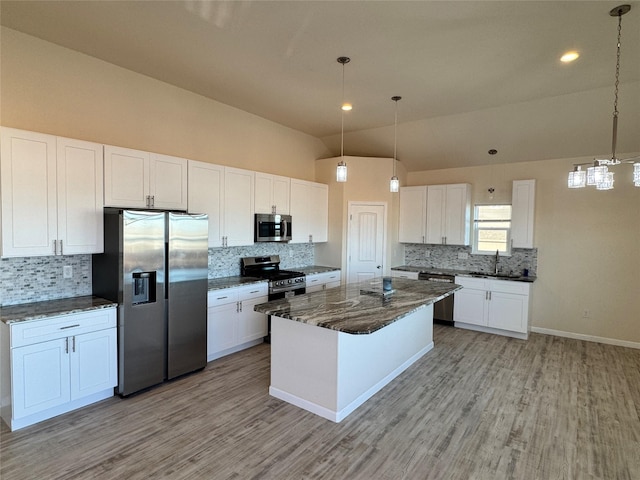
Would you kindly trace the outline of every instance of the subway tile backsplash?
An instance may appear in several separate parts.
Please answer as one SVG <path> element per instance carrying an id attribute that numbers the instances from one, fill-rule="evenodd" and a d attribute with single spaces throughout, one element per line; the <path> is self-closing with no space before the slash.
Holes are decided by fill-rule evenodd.
<path id="1" fill-rule="evenodd" d="M 75 255 L 71 256 L 59 256 L 8 258 L 0 259 L 0 306 L 4 306 L 79 296 L 92 295 L 92 284 L 91 255 Z M 209 258 L 208 277 L 213 278 L 240 275 L 240 258 L 247 256 L 281 255 L 281 267 L 285 269 L 314 264 L 314 245 L 308 244 L 259 243 L 252 246 L 209 249 Z M 73 276 L 69 279 L 63 278 L 63 266 L 72 266 Z"/>
<path id="2" fill-rule="evenodd" d="M 491 255 L 471 255 L 471 247 L 441 245 L 405 244 L 405 264 L 413 266 L 466 270 L 490 273 L 494 267 L 495 257 Z M 501 256 L 498 263 L 499 271 L 503 273 L 523 274 L 524 269 L 528 269 L 530 276 L 537 276 L 537 249 L 530 249 L 514 248 L 510 256 Z M 459 254 L 465 255 L 469 258 L 461 259 Z"/>

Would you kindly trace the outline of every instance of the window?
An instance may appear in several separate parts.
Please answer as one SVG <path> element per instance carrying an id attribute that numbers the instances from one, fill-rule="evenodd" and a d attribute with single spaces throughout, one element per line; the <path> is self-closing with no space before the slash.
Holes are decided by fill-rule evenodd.
<path id="1" fill-rule="evenodd" d="M 476 205 L 474 219 L 474 232 L 473 253 L 480 254 L 495 254 L 496 250 L 503 254 L 510 254 L 511 222 L 511 205 Z"/>

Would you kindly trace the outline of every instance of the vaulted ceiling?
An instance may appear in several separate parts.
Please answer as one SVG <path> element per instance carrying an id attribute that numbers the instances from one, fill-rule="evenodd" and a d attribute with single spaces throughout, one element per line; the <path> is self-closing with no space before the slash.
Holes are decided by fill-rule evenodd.
<path id="1" fill-rule="evenodd" d="M 172 84 L 322 139 L 335 156 L 340 153 L 342 66 L 335 61 L 340 55 L 352 58 L 345 68 L 345 97 L 355 108 L 344 115 L 345 155 L 393 156 L 394 94 L 403 97 L 398 106 L 398 157 L 410 171 L 460 166 L 610 154 L 617 27 L 617 19 L 608 14 L 620 1 L 235 1 L 1 1 L 0 21 L 3 25 Z M 632 10 L 623 17 L 618 152 L 640 152 L 640 1 L 631 1 Z M 558 58 L 567 50 L 579 50 L 581 57 L 571 64 L 562 64 Z M 491 147 L 499 151 L 495 158 L 486 154 Z"/>

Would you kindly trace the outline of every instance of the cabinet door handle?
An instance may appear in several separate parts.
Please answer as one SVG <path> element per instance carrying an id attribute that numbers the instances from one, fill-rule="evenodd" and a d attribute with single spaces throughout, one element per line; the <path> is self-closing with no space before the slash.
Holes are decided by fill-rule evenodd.
<path id="1" fill-rule="evenodd" d="M 240 301 L 239 304 L 239 312 L 242 312 L 242 301 Z"/>
<path id="2" fill-rule="evenodd" d="M 53 254 L 56 255 L 57 253 L 57 240 L 54 239 L 53 242 Z"/>
<path id="3" fill-rule="evenodd" d="M 146 197 L 146 207 L 149 208 L 150 206 L 150 197 L 148 194 Z"/>
<path id="4" fill-rule="evenodd" d="M 489 292 L 487 291 L 485 291 L 485 300 L 488 300 L 489 298 Z"/>
<path id="5" fill-rule="evenodd" d="M 425 241 L 425 237 L 423 234 L 422 238 L 422 242 L 424 245 Z"/>
<path id="6" fill-rule="evenodd" d="M 313 243 L 313 237 L 311 233 L 309 236 L 309 243 Z"/>
<path id="7" fill-rule="evenodd" d="M 69 337 L 65 338 L 65 353 L 69 354 L 69 349 L 68 338 Z"/>
<path id="8" fill-rule="evenodd" d="M 151 196 L 151 206 L 152 208 L 155 207 L 155 196 Z"/>
<path id="9" fill-rule="evenodd" d="M 72 352 L 75 352 L 76 350 L 76 342 L 75 337 L 76 336 L 72 337 Z"/>
<path id="10" fill-rule="evenodd" d="M 63 255 L 63 240 L 61 239 L 59 240 L 60 246 L 60 255 Z"/>
<path id="11" fill-rule="evenodd" d="M 60 330 L 68 329 L 73 328 L 80 327 L 80 324 L 73 324 L 75 325 L 71 325 L 60 327 Z"/>

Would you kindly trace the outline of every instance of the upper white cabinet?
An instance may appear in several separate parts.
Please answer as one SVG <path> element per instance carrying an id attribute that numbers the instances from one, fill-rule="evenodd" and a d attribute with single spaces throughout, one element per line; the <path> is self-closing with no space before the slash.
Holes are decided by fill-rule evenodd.
<path id="1" fill-rule="evenodd" d="M 189 160 L 188 202 L 188 213 L 207 213 L 209 218 L 209 247 L 235 246 L 252 245 L 254 237 L 254 172 Z"/>
<path id="2" fill-rule="evenodd" d="M 224 167 L 217 165 L 201 162 L 189 160 L 188 165 L 188 213 L 204 213 L 208 215 L 209 229 L 209 247 L 223 247 L 224 188 Z"/>
<path id="3" fill-rule="evenodd" d="M 296 179 L 291 179 L 291 206 L 290 210 L 292 218 L 292 243 L 309 243 L 326 242 L 328 239 L 328 185 Z"/>
<path id="4" fill-rule="evenodd" d="M 427 192 L 427 186 L 413 186 L 409 187 L 401 187 L 399 193 L 400 206 L 399 223 L 399 241 L 405 243 L 425 243 Z"/>
<path id="5" fill-rule="evenodd" d="M 469 184 L 452 184 L 444 185 L 401 187 L 400 192 L 399 242 L 457 245 L 468 245 L 470 238 L 470 194 L 471 188 Z"/>
<path id="6" fill-rule="evenodd" d="M 128 208 L 145 208 L 187 210 L 187 159 L 112 146 L 105 146 L 105 197 L 104 202 L 106 206 Z"/>
<path id="7" fill-rule="evenodd" d="M 255 196 L 254 200 L 255 204 L 255 213 L 270 214 L 274 213 L 281 214 L 290 214 L 290 178 L 286 177 L 257 172 L 255 174 Z"/>
<path id="8" fill-rule="evenodd" d="M 521 248 L 533 248 L 534 244 L 534 217 L 535 195 L 535 180 L 519 180 L 513 181 L 512 202 L 512 224 L 511 229 L 512 247 Z"/>
<path id="9" fill-rule="evenodd" d="M 99 144 L 2 127 L 0 174 L 2 210 L 2 257 L 9 257 L 99 253 L 103 251 L 103 146 Z"/>
<path id="10" fill-rule="evenodd" d="M 433 244 L 462 245 L 469 245 L 470 235 L 470 196 L 471 188 L 469 184 L 451 184 L 449 185 L 436 185 L 427 187 L 426 243 Z"/>
<path id="11" fill-rule="evenodd" d="M 240 246 L 253 244 L 254 240 L 254 172 L 237 168 L 225 167 L 224 210 L 224 224 L 225 246 Z"/>

